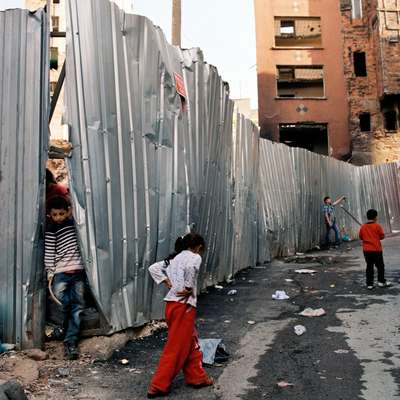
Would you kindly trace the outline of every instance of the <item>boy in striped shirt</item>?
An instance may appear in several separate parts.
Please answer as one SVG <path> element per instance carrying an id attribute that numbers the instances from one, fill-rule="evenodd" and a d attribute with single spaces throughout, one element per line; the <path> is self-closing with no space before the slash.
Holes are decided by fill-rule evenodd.
<path id="1" fill-rule="evenodd" d="M 45 241 L 45 266 L 47 274 L 47 278 L 51 285 L 54 280 L 54 295 L 62 302 L 65 354 L 68 359 L 76 359 L 80 356 L 77 347 L 78 338 L 80 330 L 81 314 L 84 308 L 84 296 L 85 276 L 84 265 L 81 257 L 78 239 L 75 224 L 68 201 L 62 197 L 53 197 L 48 203 L 48 211 L 50 220 L 46 228 Z"/>

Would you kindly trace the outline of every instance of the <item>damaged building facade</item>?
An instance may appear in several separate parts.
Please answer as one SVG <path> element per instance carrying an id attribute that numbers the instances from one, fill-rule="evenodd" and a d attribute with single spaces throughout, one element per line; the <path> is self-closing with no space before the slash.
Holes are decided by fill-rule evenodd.
<path id="1" fill-rule="evenodd" d="M 259 96 L 259 116 L 262 136 L 270 139 L 353 162 L 358 165 L 386 162 L 400 159 L 399 108 L 400 79 L 399 74 L 399 18 L 400 2 L 396 0 L 331 0 L 322 2 L 317 0 L 280 1 L 268 0 L 255 0 L 256 17 Z"/>

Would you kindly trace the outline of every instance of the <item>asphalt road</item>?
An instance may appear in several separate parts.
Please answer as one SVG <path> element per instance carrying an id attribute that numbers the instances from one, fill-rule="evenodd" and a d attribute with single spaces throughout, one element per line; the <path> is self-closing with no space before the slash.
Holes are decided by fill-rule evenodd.
<path id="1" fill-rule="evenodd" d="M 365 289 L 364 264 L 358 243 L 351 244 L 352 251 L 345 245 L 342 249 L 329 252 L 319 252 L 285 262 L 277 261 L 270 265 L 245 271 L 238 276 L 235 283 L 221 290 L 213 289 L 200 299 L 198 320 L 200 336 L 204 338 L 222 338 L 232 356 L 228 363 L 207 370 L 217 381 L 214 389 L 193 390 L 185 386 L 181 376 L 177 379 L 168 398 L 183 400 L 191 399 L 256 400 L 264 399 L 283 400 L 340 400 L 390 400 L 400 398 L 400 325 L 399 318 L 400 270 L 399 266 L 400 236 L 387 239 L 385 245 L 387 276 L 395 285 L 389 289 L 376 289 L 371 292 Z M 129 343 L 127 347 L 116 353 L 109 362 L 92 364 L 82 375 L 70 377 L 71 384 L 79 388 L 64 398 L 107 400 L 144 399 L 148 383 L 156 365 L 166 336 L 165 332 L 149 338 Z M 298 315 L 305 307 L 324 308 L 328 315 L 316 318 L 306 318 Z M 271 300 L 275 290 L 285 290 L 291 300 L 279 301 Z M 308 331 L 301 337 L 294 334 L 294 325 L 303 324 Z M 294 272 L 298 268 L 311 268 L 317 271 L 314 275 L 301 275 Z M 283 381 L 293 385 L 282 389 L 276 384 Z M 227 292 L 234 287 L 238 292 L 236 296 L 228 296 Z M 125 367 L 119 361 L 125 358 L 130 361 Z M 59 392 L 57 399 L 62 400 L 65 393 Z"/>

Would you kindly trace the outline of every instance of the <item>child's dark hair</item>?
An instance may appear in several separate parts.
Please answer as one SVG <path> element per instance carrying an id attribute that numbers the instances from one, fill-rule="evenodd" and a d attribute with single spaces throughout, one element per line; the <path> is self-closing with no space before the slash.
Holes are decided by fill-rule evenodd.
<path id="1" fill-rule="evenodd" d="M 367 216 L 368 220 L 373 220 L 378 217 L 378 213 L 375 209 L 371 209 L 367 211 Z"/>
<path id="2" fill-rule="evenodd" d="M 63 197 L 59 196 L 57 196 L 52 198 L 48 201 L 47 208 L 50 212 L 53 209 L 62 210 L 60 209 L 68 211 L 70 206 L 68 201 Z"/>
<path id="3" fill-rule="evenodd" d="M 184 244 L 185 249 L 193 249 L 199 246 L 203 247 L 205 249 L 206 245 L 204 238 L 198 234 L 193 233 L 189 233 L 183 238 Z"/>
<path id="4" fill-rule="evenodd" d="M 323 200 L 325 204 L 327 200 L 330 199 L 330 196 L 326 196 Z"/>
<path id="5" fill-rule="evenodd" d="M 175 243 L 174 251 L 175 252 L 171 254 L 164 260 L 166 265 L 169 265 L 171 260 L 172 260 L 179 254 L 183 251 L 185 250 L 192 249 L 198 246 L 201 246 L 205 248 L 206 245 L 204 240 L 200 235 L 192 233 L 190 233 L 182 237 L 178 237 Z"/>

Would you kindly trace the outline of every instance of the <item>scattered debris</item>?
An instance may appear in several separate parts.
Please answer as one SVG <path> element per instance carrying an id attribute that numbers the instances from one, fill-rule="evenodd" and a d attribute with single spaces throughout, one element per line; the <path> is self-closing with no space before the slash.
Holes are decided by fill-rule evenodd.
<path id="1" fill-rule="evenodd" d="M 289 297 L 286 293 L 286 292 L 282 290 L 278 290 L 272 295 L 272 299 L 277 300 L 285 300 L 289 299 Z"/>
<path id="2" fill-rule="evenodd" d="M 304 256 L 304 253 L 298 252 L 297 251 L 296 256 Z"/>
<path id="3" fill-rule="evenodd" d="M 24 352 L 26 356 L 36 361 L 43 361 L 47 359 L 48 358 L 48 354 L 46 352 L 42 351 L 39 349 L 32 349 Z"/>
<path id="4" fill-rule="evenodd" d="M 227 295 L 230 296 L 236 295 L 238 292 L 236 289 L 231 289 L 233 290 L 228 291 Z"/>
<path id="5" fill-rule="evenodd" d="M 222 342 L 222 339 L 199 339 L 199 343 L 201 351 L 203 355 L 203 364 L 209 365 L 213 365 L 216 363 L 220 363 L 228 361 L 229 355 L 226 350 L 225 346 Z"/>
<path id="6" fill-rule="evenodd" d="M 295 270 L 295 273 L 300 274 L 314 274 L 318 271 L 315 270 L 307 269 L 298 269 L 300 270 Z"/>
<path id="7" fill-rule="evenodd" d="M 253 325 L 257 323 L 256 322 L 251 320 L 247 322 L 249 325 Z"/>
<path id="8" fill-rule="evenodd" d="M 306 317 L 320 317 L 326 315 L 326 311 L 322 308 L 316 309 L 308 308 L 304 309 L 299 315 Z"/>
<path id="9" fill-rule="evenodd" d="M 291 283 L 289 282 L 294 282 L 294 280 L 292 279 L 285 279 L 286 282 Z"/>
<path id="10" fill-rule="evenodd" d="M 335 284 L 331 284 L 330 286 L 331 288 L 335 288 L 337 286 Z"/>
<path id="11" fill-rule="evenodd" d="M 351 351 L 348 350 L 340 349 L 339 350 L 335 350 L 334 353 L 339 354 L 347 354 Z"/>
<path id="12" fill-rule="evenodd" d="M 230 320 L 226 320 L 225 319 L 224 323 L 228 324 L 232 322 Z"/>
<path id="13" fill-rule="evenodd" d="M 57 371 L 57 375 L 60 377 L 68 377 L 70 374 L 70 369 L 68 368 L 58 368 Z"/>
<path id="14" fill-rule="evenodd" d="M 297 325 L 294 327 L 294 331 L 297 336 L 301 336 L 307 331 L 305 326 L 301 325 Z"/>
<path id="15" fill-rule="evenodd" d="M 120 362 L 122 365 L 128 365 L 129 364 L 129 360 L 127 359 L 121 359 Z"/>
<path id="16" fill-rule="evenodd" d="M 220 290 L 224 288 L 224 287 L 220 285 L 216 285 L 214 286 L 216 290 L 217 289 Z"/>
<path id="17" fill-rule="evenodd" d="M 294 384 L 286 382 L 287 381 L 280 381 L 282 382 L 278 382 L 277 385 L 280 388 L 284 388 L 293 387 L 294 385 Z"/>

